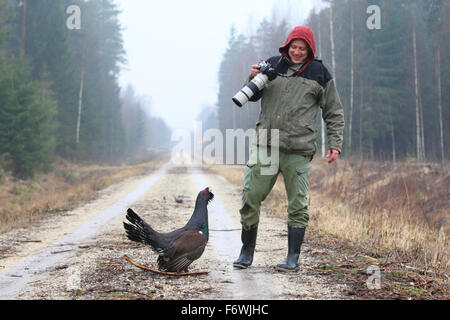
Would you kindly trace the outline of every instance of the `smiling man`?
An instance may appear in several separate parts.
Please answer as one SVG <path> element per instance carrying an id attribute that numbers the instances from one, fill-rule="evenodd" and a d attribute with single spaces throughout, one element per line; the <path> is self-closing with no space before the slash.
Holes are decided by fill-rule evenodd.
<path id="1" fill-rule="evenodd" d="M 241 239 L 243 244 L 239 257 L 234 263 L 235 268 L 246 268 L 252 264 L 257 234 L 261 204 L 274 186 L 279 173 L 283 175 L 288 201 L 288 253 L 286 259 L 275 268 L 280 271 L 298 271 L 298 261 L 305 232 L 309 219 L 308 209 L 309 203 L 307 196 L 309 187 L 309 175 L 312 159 L 316 151 L 317 128 L 316 121 L 318 110 L 322 108 L 322 115 L 327 127 L 328 153 L 329 163 L 335 162 L 341 152 L 344 126 L 343 108 L 334 81 L 326 68 L 320 60 L 315 59 L 316 46 L 313 32 L 308 26 L 297 26 L 292 31 L 285 42 L 279 49 L 280 55 L 266 59 L 279 75 L 267 84 L 264 89 L 256 93 L 249 101 L 261 100 L 261 113 L 256 126 L 257 138 L 246 167 L 243 186 L 242 206 L 240 210 L 242 229 Z M 268 154 L 266 148 L 275 145 L 279 146 L 278 171 L 271 175 L 264 174 L 262 168 L 268 165 L 257 157 L 261 154 Z M 252 65 L 248 82 L 260 72 L 259 65 Z M 264 139 L 263 134 L 276 129 L 278 133 L 275 137 Z"/>
<path id="2" fill-rule="evenodd" d="M 288 55 L 293 63 L 297 64 L 301 63 L 306 60 L 311 51 L 311 50 L 308 45 L 304 40 L 300 39 L 295 39 L 297 40 L 294 40 L 290 43 L 288 51 Z"/>

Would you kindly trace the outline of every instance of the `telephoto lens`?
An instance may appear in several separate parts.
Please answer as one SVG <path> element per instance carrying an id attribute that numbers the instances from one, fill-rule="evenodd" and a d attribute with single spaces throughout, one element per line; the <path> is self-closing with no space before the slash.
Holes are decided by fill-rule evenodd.
<path id="1" fill-rule="evenodd" d="M 258 74 L 243 88 L 232 98 L 233 101 L 237 106 L 242 107 L 246 103 L 257 93 L 262 90 L 269 81 L 273 80 L 276 76 L 275 72 L 273 68 L 271 68 L 270 64 L 263 62 L 259 63 L 261 73 Z"/>
<path id="2" fill-rule="evenodd" d="M 237 106 L 241 107 L 251 99 L 255 93 L 256 93 L 263 89 L 265 85 L 268 81 L 268 76 L 264 74 L 260 73 L 252 79 L 252 80 L 248 85 L 243 88 L 234 96 L 232 100 Z"/>

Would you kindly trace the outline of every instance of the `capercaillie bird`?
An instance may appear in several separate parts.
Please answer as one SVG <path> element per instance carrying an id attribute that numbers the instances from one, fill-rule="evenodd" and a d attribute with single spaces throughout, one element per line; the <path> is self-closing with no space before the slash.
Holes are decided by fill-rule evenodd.
<path id="1" fill-rule="evenodd" d="M 208 215 L 207 205 L 215 197 L 210 188 L 206 188 L 199 192 L 197 197 L 193 213 L 187 224 L 183 227 L 167 233 L 161 233 L 155 230 L 141 218 L 131 209 L 127 210 L 126 218 L 130 223 L 124 222 L 124 226 L 128 239 L 148 245 L 158 254 L 157 264 L 159 270 L 170 272 L 187 272 L 190 264 L 201 257 L 203 253 L 209 238 Z"/>

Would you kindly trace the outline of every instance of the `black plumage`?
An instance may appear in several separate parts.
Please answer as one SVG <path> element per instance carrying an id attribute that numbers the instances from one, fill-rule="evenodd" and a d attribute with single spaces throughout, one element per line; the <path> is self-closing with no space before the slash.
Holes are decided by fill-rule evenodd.
<path id="1" fill-rule="evenodd" d="M 205 248 L 209 238 L 208 217 L 207 205 L 213 199 L 214 195 L 208 187 L 198 193 L 193 214 L 187 224 L 183 227 L 168 233 L 160 233 L 155 230 L 135 213 L 132 209 L 128 209 L 126 218 L 130 223 L 124 222 L 124 226 L 127 236 L 130 240 L 146 244 L 150 246 L 159 256 L 157 261 L 159 270 L 171 272 L 187 272 L 189 264 L 201 257 Z"/>

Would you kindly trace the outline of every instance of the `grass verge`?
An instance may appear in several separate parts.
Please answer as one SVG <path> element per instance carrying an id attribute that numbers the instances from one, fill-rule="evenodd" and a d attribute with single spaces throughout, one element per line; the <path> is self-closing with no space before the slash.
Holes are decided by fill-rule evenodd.
<path id="1" fill-rule="evenodd" d="M 449 228 L 448 219 L 450 212 L 450 194 L 448 188 L 450 184 L 449 164 L 443 167 L 438 165 L 424 165 L 413 163 L 396 163 L 363 162 L 348 160 L 342 160 L 332 165 L 328 165 L 325 160 L 316 158 L 313 162 L 310 181 L 310 215 L 309 234 L 323 245 L 344 248 L 362 253 L 375 259 L 371 262 L 387 266 L 404 264 L 419 270 L 428 271 L 445 284 L 445 293 L 448 289 L 449 247 L 448 238 Z M 262 205 L 262 210 L 264 214 L 287 219 L 287 200 L 282 176 L 280 175 L 272 191 Z M 236 186 L 242 186 L 244 167 L 215 165 L 209 168 L 210 172 L 221 175 Z M 397 289 L 404 293 L 406 288 Z M 415 289 L 414 294 L 423 292 Z"/>
<path id="2" fill-rule="evenodd" d="M 52 214 L 64 214 L 83 203 L 93 199 L 98 191 L 131 177 L 146 174 L 160 166 L 162 158 L 157 158 L 150 161 L 133 165 L 111 166 L 89 165 L 79 165 L 58 159 L 55 164 L 55 168 L 52 172 L 44 174 L 37 174 L 35 178 L 26 181 L 18 180 L 3 173 L 0 183 L 0 233 L 7 232 L 15 228 L 26 226 Z"/>

